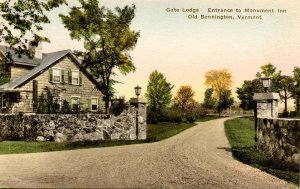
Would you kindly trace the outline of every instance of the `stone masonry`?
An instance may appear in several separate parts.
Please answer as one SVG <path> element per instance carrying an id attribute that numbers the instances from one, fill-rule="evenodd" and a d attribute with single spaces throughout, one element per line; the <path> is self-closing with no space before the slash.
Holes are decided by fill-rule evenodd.
<path id="1" fill-rule="evenodd" d="M 131 105 L 118 116 L 111 116 L 109 119 L 107 115 L 99 114 L 4 114 L 0 115 L 0 136 L 2 140 L 7 140 L 46 141 L 65 142 L 88 141 L 111 140 L 125 140 L 146 139 L 146 107 L 141 105 L 139 107 L 138 118 L 137 116 L 137 109 L 135 105 Z M 138 119 L 138 139 L 136 136 L 136 122 Z"/>
<path id="2" fill-rule="evenodd" d="M 257 128 L 257 148 L 265 153 L 271 157 L 294 165 L 300 166 L 300 119 L 284 119 L 272 118 L 274 119 L 268 118 L 259 118 Z"/>

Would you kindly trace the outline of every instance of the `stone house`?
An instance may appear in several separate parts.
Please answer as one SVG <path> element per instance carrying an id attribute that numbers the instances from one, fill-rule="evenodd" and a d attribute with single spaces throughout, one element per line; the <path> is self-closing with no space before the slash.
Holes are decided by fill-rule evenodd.
<path id="1" fill-rule="evenodd" d="M 42 49 L 38 46 L 35 50 L 34 48 L 35 56 L 32 60 L 25 56 L 19 57 L 9 48 L 5 46 L 0 46 L 0 74 L 8 78 L 9 82 L 0 86 L 0 113 L 36 112 L 40 96 L 45 93 L 46 88 L 53 93 L 53 101 L 57 104 L 59 109 L 63 107 L 63 103 L 67 102 L 71 110 L 75 112 L 83 111 L 98 112 L 104 112 L 103 94 L 99 90 L 99 86 L 97 82 L 81 65 L 81 63 L 70 50 L 65 50 L 49 53 L 42 53 Z M 5 53 L 11 52 L 13 63 L 7 64 L 5 60 Z"/>

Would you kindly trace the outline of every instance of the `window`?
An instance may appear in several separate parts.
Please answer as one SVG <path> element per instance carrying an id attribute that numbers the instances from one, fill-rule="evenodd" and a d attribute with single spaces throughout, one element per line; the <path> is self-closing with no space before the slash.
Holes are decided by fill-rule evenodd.
<path id="1" fill-rule="evenodd" d="M 77 97 L 72 97 L 72 110 L 76 112 L 80 111 L 79 110 L 80 100 L 79 99 L 81 98 Z"/>
<path id="2" fill-rule="evenodd" d="M 79 85 L 79 72 L 77 69 L 76 71 L 72 71 L 72 85 Z"/>
<path id="3" fill-rule="evenodd" d="M 7 98 L 6 94 L 2 94 L 2 98 L 1 102 L 2 108 L 6 108 L 7 106 Z"/>
<path id="4" fill-rule="evenodd" d="M 92 98 L 91 101 L 91 110 L 93 111 L 97 111 L 98 109 L 98 98 Z"/>
<path id="5" fill-rule="evenodd" d="M 61 69 L 57 68 L 53 68 L 52 71 L 53 77 L 52 81 L 54 82 L 52 83 L 60 83 L 61 81 Z"/>

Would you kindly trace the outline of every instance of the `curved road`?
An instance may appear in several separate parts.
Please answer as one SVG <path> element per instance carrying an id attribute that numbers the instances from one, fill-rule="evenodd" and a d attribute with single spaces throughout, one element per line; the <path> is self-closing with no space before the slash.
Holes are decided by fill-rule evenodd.
<path id="1" fill-rule="evenodd" d="M 95 188 L 197 188 L 283 188 L 295 188 L 295 186 L 291 185 L 286 182 L 252 167 L 243 164 L 233 159 L 225 133 L 223 124 L 226 119 L 219 119 L 201 123 L 196 126 L 166 140 L 155 143 L 113 147 L 88 149 L 54 152 L 11 155 L 0 155 L 0 187 L 46 187 L 73 188 L 77 187 L 84 188 L 90 187 Z"/>

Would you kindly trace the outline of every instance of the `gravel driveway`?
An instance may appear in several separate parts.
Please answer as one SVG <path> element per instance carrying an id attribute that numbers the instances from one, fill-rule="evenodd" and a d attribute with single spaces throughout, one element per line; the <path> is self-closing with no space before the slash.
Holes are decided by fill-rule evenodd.
<path id="1" fill-rule="evenodd" d="M 286 182 L 252 167 L 243 164 L 233 159 L 225 133 L 223 124 L 226 118 L 200 123 L 196 126 L 181 133 L 169 139 L 156 143 L 100 148 L 54 152 L 11 155 L 0 155 L 0 187 L 46 187 L 73 188 L 77 187 L 84 188 L 88 187 L 97 188 L 202 188 L 210 189 L 211 188 L 281 188 L 297 188 Z"/>

